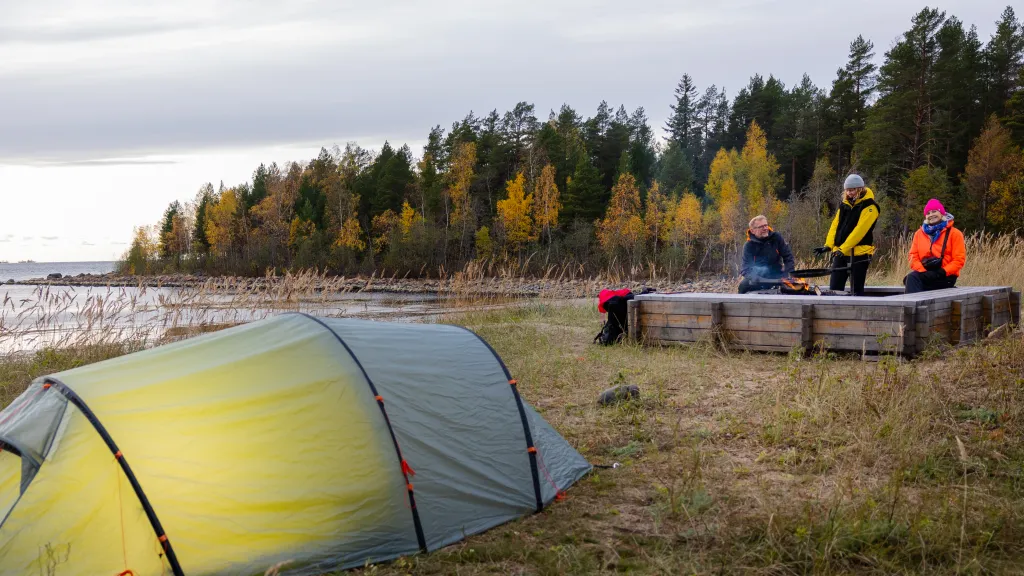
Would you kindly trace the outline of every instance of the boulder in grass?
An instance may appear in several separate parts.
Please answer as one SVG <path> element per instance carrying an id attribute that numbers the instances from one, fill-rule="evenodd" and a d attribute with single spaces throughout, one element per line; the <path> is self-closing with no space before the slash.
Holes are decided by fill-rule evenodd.
<path id="1" fill-rule="evenodd" d="M 639 398 L 640 394 L 639 387 L 631 384 L 629 385 L 621 385 L 610 388 L 602 392 L 598 399 L 598 405 L 605 406 L 630 400 L 630 399 Z"/>

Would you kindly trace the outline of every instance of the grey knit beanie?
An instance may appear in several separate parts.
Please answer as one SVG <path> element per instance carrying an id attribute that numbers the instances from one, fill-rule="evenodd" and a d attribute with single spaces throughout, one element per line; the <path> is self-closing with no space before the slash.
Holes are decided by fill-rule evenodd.
<path id="1" fill-rule="evenodd" d="M 849 189 L 865 187 L 865 184 L 863 179 L 860 175 L 856 174 L 850 174 L 846 179 L 844 185 L 844 189 Z"/>

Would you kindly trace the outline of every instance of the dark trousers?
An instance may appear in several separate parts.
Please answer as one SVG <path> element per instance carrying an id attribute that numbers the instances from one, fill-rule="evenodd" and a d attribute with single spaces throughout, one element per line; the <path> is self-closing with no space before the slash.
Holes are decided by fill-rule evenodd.
<path id="1" fill-rule="evenodd" d="M 936 276 L 927 272 L 922 273 L 916 271 L 912 271 L 905 277 L 905 292 L 907 294 L 954 287 L 958 277 L 945 275 L 936 277 Z"/>
<path id="2" fill-rule="evenodd" d="M 853 261 L 852 274 L 846 269 L 850 264 L 850 258 L 838 252 L 834 257 L 832 268 L 840 268 L 832 272 L 830 279 L 830 289 L 837 291 L 844 290 L 849 277 L 850 280 L 853 295 L 863 295 L 866 276 L 871 259 L 871 255 L 854 256 Z"/>

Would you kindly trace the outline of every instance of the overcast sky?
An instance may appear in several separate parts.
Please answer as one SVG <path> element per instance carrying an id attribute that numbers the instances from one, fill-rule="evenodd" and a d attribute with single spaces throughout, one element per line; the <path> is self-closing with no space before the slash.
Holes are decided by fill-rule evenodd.
<path id="1" fill-rule="evenodd" d="M 565 102 L 589 116 L 601 100 L 632 110 L 641 105 L 660 134 L 681 73 L 691 74 L 702 92 L 707 85 L 725 86 L 731 98 L 753 73 L 773 74 L 792 86 L 806 72 L 818 86 L 828 87 L 857 33 L 875 42 L 878 60 L 924 5 L 919 0 L 805 0 L 635 1 L 435 0 L 431 2 L 318 0 L 283 2 L 182 0 L 164 3 L 94 0 L 0 1 L 0 256 L 0 260 L 111 260 L 123 253 L 135 225 L 155 223 L 169 201 L 190 199 L 204 182 L 236 184 L 248 179 L 259 162 L 309 160 L 321 147 L 353 141 L 375 149 L 385 141 L 410 144 L 417 156 L 431 126 L 448 127 L 471 111 L 507 110 L 520 100 L 535 103 L 540 119 Z M 1007 0 L 954 0 L 938 7 L 976 27 L 986 42 Z"/>

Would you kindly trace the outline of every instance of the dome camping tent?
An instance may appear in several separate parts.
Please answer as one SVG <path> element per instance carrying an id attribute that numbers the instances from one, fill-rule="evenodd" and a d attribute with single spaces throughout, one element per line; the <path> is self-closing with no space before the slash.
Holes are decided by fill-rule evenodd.
<path id="1" fill-rule="evenodd" d="M 453 326 L 315 318 L 300 314 L 285 314 L 78 368 L 37 380 L 0 415 L 0 572 L 5 575 L 260 574 L 276 563 L 287 562 L 280 574 L 315 574 L 439 548 L 542 508 L 591 469 L 589 463 L 520 398 L 514 381 L 490 346 L 469 330 Z"/>

